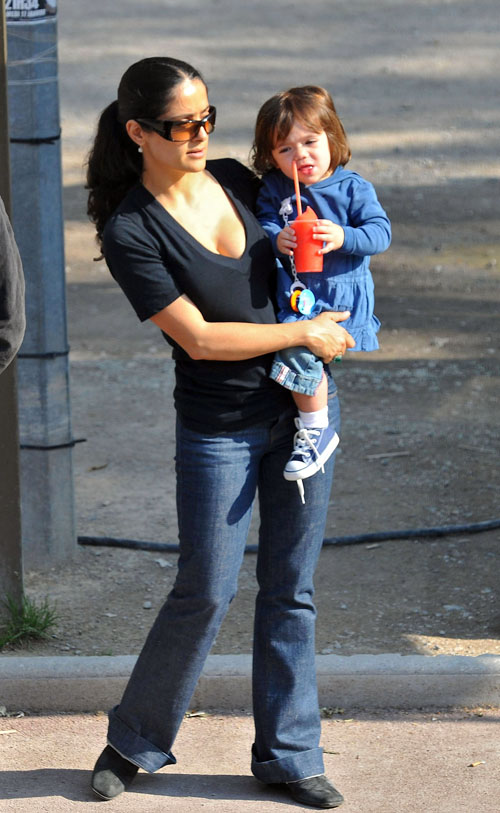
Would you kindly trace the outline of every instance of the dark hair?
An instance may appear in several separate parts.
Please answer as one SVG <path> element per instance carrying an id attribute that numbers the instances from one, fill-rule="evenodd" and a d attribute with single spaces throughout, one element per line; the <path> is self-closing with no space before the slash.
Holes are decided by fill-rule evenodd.
<path id="1" fill-rule="evenodd" d="M 348 163 L 351 153 L 344 128 L 337 114 L 331 95 L 323 87 L 309 85 L 289 89 L 273 96 L 262 105 L 257 116 L 254 141 L 251 154 L 252 164 L 257 173 L 264 174 L 275 167 L 271 154 L 277 142 L 285 139 L 288 135 L 297 119 L 316 132 L 324 131 L 327 135 L 331 158 L 330 170 L 333 170 Z"/>
<path id="2" fill-rule="evenodd" d="M 118 99 L 106 107 L 99 118 L 96 136 L 88 158 L 86 188 L 89 189 L 87 212 L 96 227 L 98 243 L 101 243 L 104 227 L 110 216 L 132 187 L 139 181 L 142 174 L 142 158 L 135 143 L 129 137 L 124 125 L 131 119 L 144 118 L 156 119 L 163 115 L 177 86 L 186 79 L 199 79 L 204 82 L 200 73 L 186 62 L 168 57 L 152 57 L 141 60 L 129 67 L 121 79 L 118 90 Z"/>

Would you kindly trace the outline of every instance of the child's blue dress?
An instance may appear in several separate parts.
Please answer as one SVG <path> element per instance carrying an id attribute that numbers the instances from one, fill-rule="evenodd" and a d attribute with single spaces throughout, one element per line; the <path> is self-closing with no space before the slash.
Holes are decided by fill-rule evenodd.
<path id="1" fill-rule="evenodd" d="M 355 338 L 357 351 L 370 351 L 378 348 L 377 333 L 381 324 L 374 314 L 374 285 L 369 266 L 369 257 L 387 250 L 391 240 L 391 226 L 387 215 L 378 200 L 373 185 L 354 172 L 339 167 L 328 178 L 308 186 L 301 185 L 302 208 L 311 207 L 319 219 L 328 219 L 343 227 L 345 235 L 344 246 L 323 256 L 324 263 L 322 272 L 300 274 L 300 282 L 313 292 L 316 302 L 309 316 L 302 316 L 293 310 L 290 303 L 290 291 L 293 281 L 289 258 L 279 252 L 276 246 L 276 238 L 287 222 L 280 213 L 285 208 L 287 199 L 291 205 L 290 221 L 295 219 L 297 212 L 293 181 L 278 170 L 273 170 L 264 176 L 257 203 L 257 215 L 261 224 L 271 239 L 278 262 L 278 281 L 277 285 L 278 319 L 282 322 L 314 317 L 323 311 L 351 311 L 351 317 L 340 324 Z M 305 348 L 300 348 L 298 355 L 293 347 L 292 351 L 281 351 L 276 357 L 271 376 L 286 388 L 313 395 L 322 376 L 322 364 Z M 304 370 L 305 352 L 310 356 Z"/>

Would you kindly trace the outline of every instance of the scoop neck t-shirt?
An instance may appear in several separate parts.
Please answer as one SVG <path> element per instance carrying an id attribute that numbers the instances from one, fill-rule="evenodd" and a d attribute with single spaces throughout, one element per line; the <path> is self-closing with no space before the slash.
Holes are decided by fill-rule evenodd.
<path id="1" fill-rule="evenodd" d="M 191 298 L 208 322 L 246 322 L 266 324 L 277 322 L 274 295 L 276 283 L 275 261 L 270 241 L 253 214 L 258 183 L 254 175 L 235 159 L 220 159 L 207 162 L 207 169 L 221 185 L 237 210 L 246 234 L 245 250 L 240 258 L 233 258 L 210 251 L 177 222 L 141 183 L 133 187 L 106 224 L 103 237 L 103 253 L 111 274 L 123 290 L 141 321 L 147 320 L 184 294 Z M 182 423 L 194 431 L 212 433 L 232 432 L 272 420 L 291 404 L 290 394 L 268 377 L 273 353 L 241 361 L 192 360 L 183 349 L 164 333 L 164 337 L 173 349 L 172 356 L 176 363 L 175 406 Z"/>

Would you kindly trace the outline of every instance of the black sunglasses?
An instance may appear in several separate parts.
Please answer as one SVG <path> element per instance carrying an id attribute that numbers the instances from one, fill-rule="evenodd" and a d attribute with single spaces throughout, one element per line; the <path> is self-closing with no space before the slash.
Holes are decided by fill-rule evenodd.
<path id="1" fill-rule="evenodd" d="M 181 142 L 188 141 L 197 136 L 202 126 L 207 134 L 211 134 L 215 128 L 216 110 L 215 106 L 210 106 L 208 114 L 203 119 L 199 120 L 169 121 L 149 119 L 145 118 L 137 118 L 136 121 L 148 127 L 160 135 L 164 139 L 175 142 Z"/>

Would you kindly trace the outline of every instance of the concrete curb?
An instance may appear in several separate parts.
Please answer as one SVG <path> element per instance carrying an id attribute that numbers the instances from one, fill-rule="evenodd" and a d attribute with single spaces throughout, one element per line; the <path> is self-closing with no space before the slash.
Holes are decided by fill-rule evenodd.
<path id="1" fill-rule="evenodd" d="M 373 709 L 390 707 L 399 709 L 432 706 L 446 707 L 487 705 L 500 706 L 500 655 L 482 655 L 475 657 L 384 654 L 344 656 L 330 655 L 316 656 L 320 706 L 353 706 Z M 135 656 L 58 656 L 54 657 L 14 657 L 0 658 L 0 703 L 10 710 L 75 712 L 105 710 L 117 703 L 136 660 Z M 214 655 L 209 657 L 191 702 L 191 708 L 215 708 L 228 711 L 251 708 L 251 655 Z"/>

